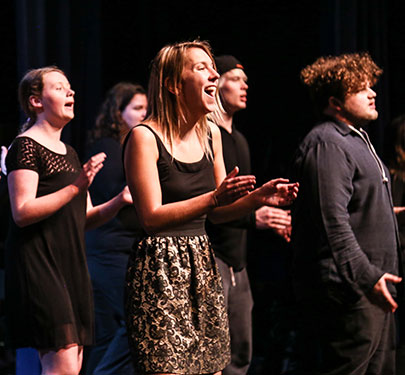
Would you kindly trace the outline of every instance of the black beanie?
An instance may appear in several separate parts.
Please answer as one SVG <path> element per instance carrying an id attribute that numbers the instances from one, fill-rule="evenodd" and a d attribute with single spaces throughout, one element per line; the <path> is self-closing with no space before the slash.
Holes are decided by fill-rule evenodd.
<path id="1" fill-rule="evenodd" d="M 238 68 L 243 70 L 244 68 L 240 61 L 235 58 L 234 56 L 230 55 L 220 55 L 222 56 L 215 57 L 215 62 L 217 69 L 218 73 L 221 75 L 233 69 Z"/>

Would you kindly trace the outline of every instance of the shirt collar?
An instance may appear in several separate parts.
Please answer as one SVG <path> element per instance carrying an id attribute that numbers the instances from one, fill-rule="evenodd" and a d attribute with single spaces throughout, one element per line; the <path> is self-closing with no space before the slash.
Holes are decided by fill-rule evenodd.
<path id="1" fill-rule="evenodd" d="M 352 129 L 346 123 L 342 122 L 331 116 L 325 116 L 324 121 L 327 121 L 333 124 L 337 131 L 341 133 L 344 137 L 345 136 L 352 132 Z"/>

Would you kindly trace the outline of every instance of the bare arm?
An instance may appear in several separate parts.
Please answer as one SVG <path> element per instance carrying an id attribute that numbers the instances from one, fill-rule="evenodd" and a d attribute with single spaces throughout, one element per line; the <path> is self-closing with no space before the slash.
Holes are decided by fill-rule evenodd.
<path id="1" fill-rule="evenodd" d="M 147 129 L 143 127 L 137 127 L 132 130 L 125 152 L 124 161 L 129 188 L 141 222 L 145 230 L 149 233 L 155 233 L 168 228 L 182 224 L 209 212 L 218 204 L 228 203 L 252 188 L 254 181 L 254 176 L 234 177 L 235 171 L 230 176 L 218 189 L 187 200 L 162 205 L 162 195 L 157 166 L 158 150 L 154 135 Z"/>
<path id="2" fill-rule="evenodd" d="M 131 195 L 127 185 L 121 192 L 114 197 L 108 201 L 99 205 L 93 207 L 91 199 L 89 192 L 87 195 L 86 226 L 86 230 L 95 228 L 107 222 L 116 216 L 120 209 L 125 206 L 133 203 Z"/>
<path id="3" fill-rule="evenodd" d="M 52 215 L 69 202 L 82 191 L 87 189 L 95 175 L 102 166 L 102 162 L 105 158 L 105 154 L 98 154 L 93 157 L 82 167 L 84 168 L 75 182 L 53 193 L 40 197 L 36 197 L 39 177 L 35 171 L 24 169 L 19 169 L 11 172 L 8 177 L 8 181 L 11 209 L 14 221 L 18 226 L 22 227 L 36 223 Z"/>

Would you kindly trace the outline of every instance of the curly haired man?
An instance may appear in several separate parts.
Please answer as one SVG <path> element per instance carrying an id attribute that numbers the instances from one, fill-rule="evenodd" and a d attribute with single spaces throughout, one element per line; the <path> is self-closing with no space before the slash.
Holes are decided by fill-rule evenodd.
<path id="1" fill-rule="evenodd" d="M 355 53 L 336 56 L 322 57 L 301 71 L 301 80 L 307 86 L 321 120 L 309 133 L 298 148 L 294 161 L 294 171 L 300 184 L 300 193 L 293 209 L 293 225 L 292 242 L 295 255 L 293 269 L 294 284 L 302 318 L 298 338 L 301 374 L 359 375 L 364 374 L 395 375 L 395 330 L 394 313 L 397 307 L 396 296 L 396 286 L 401 282 L 400 273 L 398 230 L 392 204 L 388 170 L 378 156 L 363 127 L 378 117 L 375 102 L 376 93 L 372 89 L 382 72 L 367 53 Z"/>

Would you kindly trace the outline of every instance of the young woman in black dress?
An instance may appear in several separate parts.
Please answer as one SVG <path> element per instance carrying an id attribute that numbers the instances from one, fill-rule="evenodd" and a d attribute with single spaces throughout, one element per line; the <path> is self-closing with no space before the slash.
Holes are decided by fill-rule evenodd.
<path id="1" fill-rule="evenodd" d="M 128 183 L 140 221 L 145 233 L 130 256 L 127 278 L 127 296 L 126 305 L 128 332 L 135 362 L 141 372 L 151 374 L 219 374 L 229 361 L 229 335 L 221 281 L 204 227 L 204 222 L 207 215 L 215 222 L 231 221 L 263 205 L 289 204 L 297 194 L 298 186 L 283 179 L 273 180 L 253 191 L 254 176 L 237 176 L 237 168 L 226 177 L 219 129 L 215 125 L 208 123 L 205 116 L 216 108 L 216 92 L 218 77 L 209 46 L 206 42 L 196 41 L 170 45 L 163 48 L 154 59 L 149 85 L 149 114 L 141 126 L 136 126 L 129 134 L 125 148 L 125 168 Z"/>
<path id="2" fill-rule="evenodd" d="M 134 371 L 129 352 L 124 313 L 124 284 L 129 254 L 136 235 L 140 228 L 136 218 L 135 208 L 131 206 L 126 206 L 119 211 L 115 217 L 98 228 L 86 232 L 86 250 L 88 266 L 93 287 L 95 314 L 95 345 L 90 348 L 86 361 L 86 375 L 132 375 Z M 141 122 L 146 115 L 147 103 L 146 93 L 141 85 L 128 82 L 119 82 L 109 90 L 98 114 L 95 125 L 90 131 L 88 153 L 89 157 L 101 152 L 107 155 L 103 168 L 96 176 L 89 190 L 94 204 L 100 203 L 110 199 L 122 190 L 126 185 L 122 159 L 122 141 L 131 128 Z"/>
<path id="3" fill-rule="evenodd" d="M 12 143 L 6 160 L 12 217 L 6 248 L 6 301 L 7 337 L 8 344 L 15 348 L 32 347 L 38 350 L 42 367 L 42 374 L 79 374 L 82 358 L 83 345 L 93 344 L 93 309 L 92 296 L 84 249 L 84 227 L 94 227 L 110 219 L 125 205 L 132 202 L 127 189 L 105 204 L 93 207 L 87 190 L 97 172 L 102 168 L 105 154 L 101 153 L 94 156 L 82 168 L 74 149 L 60 140 L 62 129 L 74 116 L 74 93 L 63 71 L 55 67 L 46 67 L 29 71 L 23 78 L 19 87 L 20 104 L 29 119 L 22 132 Z"/>

